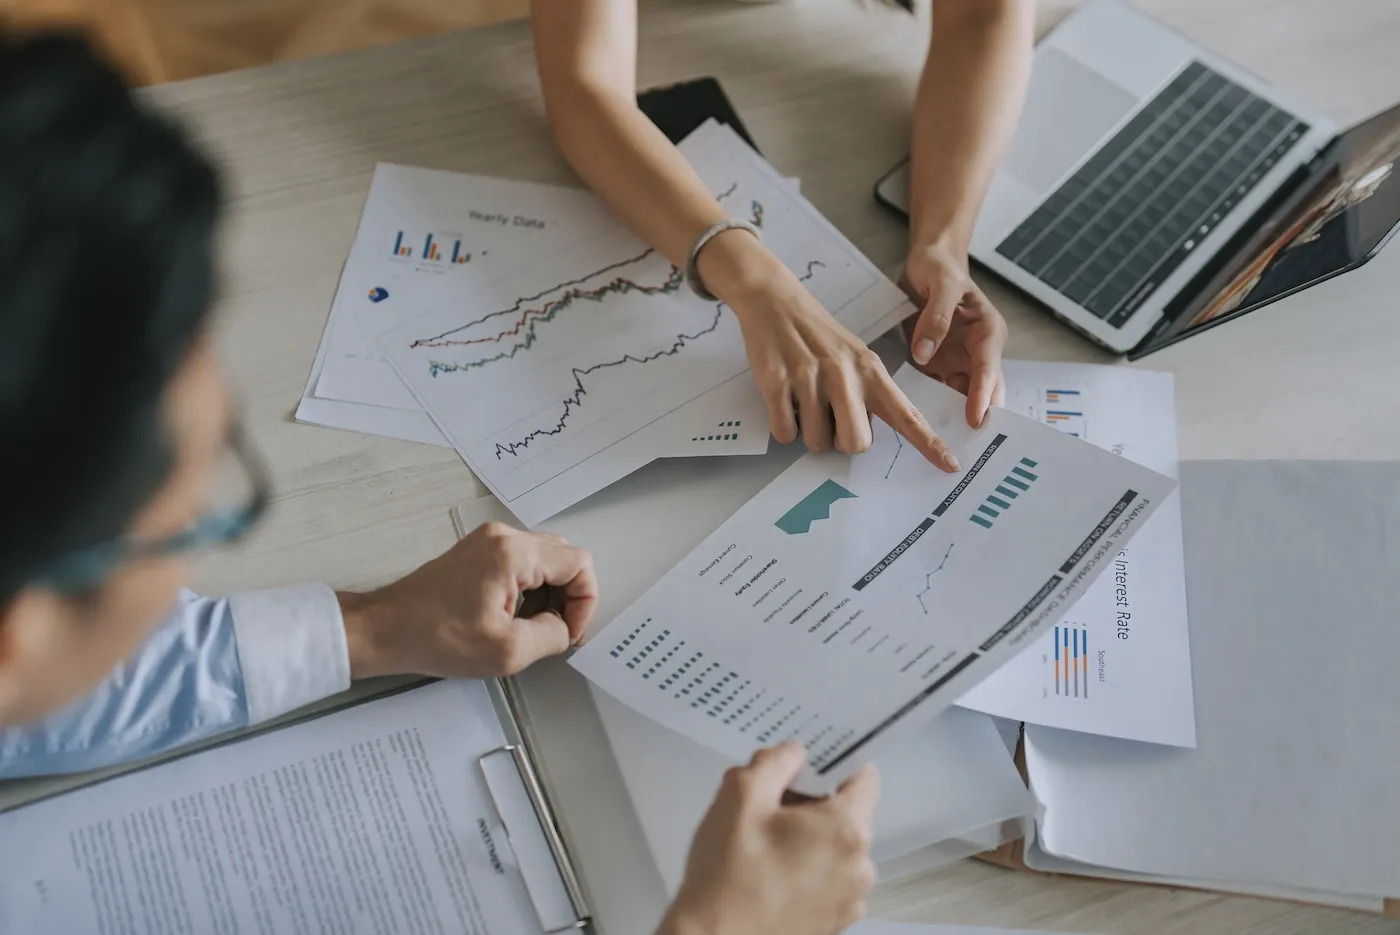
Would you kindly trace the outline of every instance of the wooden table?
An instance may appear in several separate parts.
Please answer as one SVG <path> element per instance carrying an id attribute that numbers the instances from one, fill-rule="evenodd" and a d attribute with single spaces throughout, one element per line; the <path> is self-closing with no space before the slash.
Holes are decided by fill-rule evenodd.
<path id="1" fill-rule="evenodd" d="M 553 182 L 572 178 L 550 143 L 539 97 L 527 25 L 518 24 L 153 88 L 148 97 L 184 117 L 226 166 L 230 209 L 223 242 L 224 291 L 217 322 L 219 347 L 243 398 L 250 434 L 270 460 L 278 496 L 268 520 L 245 547 L 205 563 L 199 584 L 212 590 L 320 579 L 342 587 L 367 587 L 402 574 L 452 543 L 447 509 L 485 491 L 451 451 L 296 425 L 291 421 L 356 224 L 374 164 L 379 160 Z M 896 13 L 841 0 L 755 7 L 712 0 L 648 7 L 642 22 L 641 83 L 651 85 L 707 74 L 719 75 L 767 156 L 784 173 L 801 177 L 805 194 L 880 265 L 891 267 L 903 252 L 904 231 L 870 199 L 871 184 L 902 152 L 926 28 Z M 1400 323 L 1389 297 L 1400 293 L 1400 247 L 1380 260 L 1309 294 L 1151 357 L 1145 364 L 1177 373 L 1181 457 L 1400 457 L 1400 395 L 1393 392 Z M 1400 934 L 1400 922 L 1269 901 L 1017 874 L 967 861 L 881 892 L 874 908 L 890 918 L 1116 933 Z M 1400 99 L 1400 10 L 1385 0 L 1150 0 L 1141 6 L 1346 123 Z M 1010 357 L 1099 360 L 1102 355 L 992 282 L 986 288 L 1011 320 Z M 1046 29 L 1073 4 L 1059 0 L 1042 5 L 1041 26 Z M 618 833 L 619 861 L 640 859 L 637 844 Z"/>

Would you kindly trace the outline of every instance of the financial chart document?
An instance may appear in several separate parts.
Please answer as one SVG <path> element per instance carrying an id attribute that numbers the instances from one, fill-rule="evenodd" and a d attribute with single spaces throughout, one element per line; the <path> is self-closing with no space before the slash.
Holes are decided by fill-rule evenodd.
<path id="1" fill-rule="evenodd" d="M 416 320 L 425 311 L 417 290 L 452 292 L 473 281 L 486 282 L 531 265 L 614 224 L 596 195 L 577 189 L 380 163 L 376 168 L 353 245 L 349 253 L 298 414 L 301 421 L 447 446 L 448 442 L 380 351 L 375 336 L 402 322 Z M 662 456 L 696 456 L 763 453 L 769 438 L 764 404 L 721 390 L 695 401 L 648 429 L 651 446 Z"/>
<path id="2" fill-rule="evenodd" d="M 683 272 L 614 222 L 598 225 L 586 242 L 552 253 L 518 273 L 490 283 L 468 282 L 442 290 L 442 280 L 415 294 L 427 313 L 379 336 L 384 353 L 454 447 L 490 489 L 522 522 L 532 526 L 648 463 L 657 453 L 621 443 L 679 408 L 747 371 L 748 363 L 738 322 L 724 303 L 699 299 L 685 286 Z M 784 179 L 729 130 L 710 123 L 685 140 L 680 147 L 727 211 L 760 227 L 767 244 L 843 324 L 862 337 L 875 338 L 910 310 L 906 297 Z M 729 435 L 735 426 L 719 425 L 706 434 Z M 749 378 L 749 398 L 762 403 Z"/>
<path id="3" fill-rule="evenodd" d="M 1041 635 L 1031 649 L 1013 659 L 958 701 L 963 707 L 1034 724 L 1127 739 L 1185 747 L 1195 747 L 1195 721 L 1180 500 L 1174 491 L 1131 543 L 1112 558 L 1110 568 L 1069 613 Z M 1123 367 L 1022 361 L 1006 361 L 1007 408 L 1172 477 L 1178 476 L 1173 381 L 1170 374 Z"/>
<path id="4" fill-rule="evenodd" d="M 1031 419 L 998 409 L 976 431 L 965 425 L 963 396 L 907 367 L 895 379 L 955 451 L 964 469 L 951 475 L 934 468 L 883 424 L 877 423 L 874 447 L 864 455 L 806 455 L 765 488 L 575 656 L 572 664 L 618 700 L 737 761 L 761 747 L 796 738 L 808 748 L 809 761 L 800 789 L 827 791 L 893 740 L 895 726 L 916 709 L 928 716 L 942 709 L 1065 616 L 1175 487 L 1171 479 Z"/>

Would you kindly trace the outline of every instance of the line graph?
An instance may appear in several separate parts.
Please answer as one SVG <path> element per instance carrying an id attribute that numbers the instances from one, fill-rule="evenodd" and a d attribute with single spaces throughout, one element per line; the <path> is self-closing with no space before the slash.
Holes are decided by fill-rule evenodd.
<path id="1" fill-rule="evenodd" d="M 905 446 L 902 437 L 896 431 L 895 436 L 897 443 L 897 449 L 884 475 L 884 479 L 888 479 L 893 470 L 902 451 Z"/>
<path id="2" fill-rule="evenodd" d="M 561 399 L 563 410 L 553 427 L 535 429 L 516 440 L 506 443 L 496 443 L 494 452 L 498 461 L 506 455 L 518 456 L 519 452 L 528 448 L 535 439 L 558 435 L 564 431 L 573 412 L 581 406 L 587 394 L 585 378 L 594 373 L 631 363 L 646 364 L 662 358 L 676 355 L 689 343 L 715 331 L 721 321 L 725 305 L 716 302 L 713 316 L 706 326 L 691 333 L 678 335 L 669 347 L 641 356 L 626 354 L 618 358 L 582 367 L 571 368 L 574 385 L 573 392 Z M 808 261 L 799 281 L 809 281 L 817 270 L 826 266 L 821 260 Z"/>
<path id="3" fill-rule="evenodd" d="M 641 284 L 624 276 L 618 276 L 603 285 L 591 288 L 582 288 L 583 284 L 602 276 L 652 259 L 658 252 L 653 248 L 648 248 L 633 256 L 591 271 L 583 276 L 553 284 L 531 295 L 519 297 L 510 306 L 486 314 L 433 336 L 414 340 L 409 349 L 460 347 L 499 342 L 525 332 L 524 339 L 508 350 L 493 356 L 469 362 L 429 361 L 429 371 L 432 376 L 476 368 L 501 360 L 512 358 L 522 350 L 529 350 L 535 341 L 537 326 L 554 320 L 557 315 L 578 301 L 601 301 L 610 296 L 635 292 L 645 295 L 671 294 L 679 290 L 684 281 L 684 273 L 674 265 L 661 283 L 652 285 Z M 494 334 L 475 338 L 455 338 L 451 337 L 503 316 L 517 316 L 513 325 Z M 754 226 L 762 227 L 764 207 L 756 198 L 751 205 Z M 721 203 L 731 196 L 739 187 L 737 181 L 715 198 Z M 532 304 L 553 295 L 561 290 L 568 290 L 538 306 Z"/>
<path id="4" fill-rule="evenodd" d="M 915 595 L 924 614 L 928 616 L 929 610 L 924 599 L 931 589 L 933 577 L 943 570 L 956 543 L 950 543 L 937 567 L 926 573 L 923 589 Z"/>
<path id="5" fill-rule="evenodd" d="M 498 341 L 517 332 L 529 322 L 530 328 L 525 338 L 506 351 L 474 360 L 458 362 L 429 361 L 429 374 L 434 377 L 444 374 L 479 368 L 501 360 L 513 358 L 522 351 L 528 351 L 536 341 L 535 324 L 547 322 L 578 300 L 600 302 L 609 296 L 636 293 L 648 296 L 675 293 L 684 281 L 684 274 L 673 266 L 665 282 L 655 286 L 642 285 L 622 277 L 616 278 L 600 287 L 589 290 L 572 290 L 540 308 L 527 310 L 515 327 L 492 337 L 435 343 L 415 342 L 412 347 L 428 347 L 461 346 Z"/>
<path id="6" fill-rule="evenodd" d="M 600 275 L 627 267 L 646 260 L 656 253 L 650 248 L 641 253 L 597 270 L 592 271 L 581 277 L 553 285 L 532 295 L 521 297 L 511 306 L 485 315 L 435 336 L 416 340 L 410 344 L 410 348 L 429 347 L 439 347 L 478 343 L 484 340 L 496 340 L 515 333 L 534 315 L 539 314 L 550 306 L 548 302 L 542 309 L 525 309 L 515 326 L 499 333 L 495 338 L 454 341 L 449 339 L 451 335 L 456 334 L 501 316 L 521 313 L 522 307 L 568 287 L 577 286 Z"/>

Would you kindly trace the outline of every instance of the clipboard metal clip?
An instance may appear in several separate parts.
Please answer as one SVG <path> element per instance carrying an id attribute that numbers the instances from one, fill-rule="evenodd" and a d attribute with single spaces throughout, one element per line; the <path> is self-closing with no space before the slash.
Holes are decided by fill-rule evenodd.
<path id="1" fill-rule="evenodd" d="M 548 796 L 540 779 L 529 750 L 521 743 L 509 743 L 484 754 L 478 758 L 478 766 L 487 780 L 486 785 L 498 813 L 502 814 L 502 806 L 491 786 L 486 773 L 486 760 L 502 754 L 509 754 L 515 765 L 518 776 L 531 803 L 541 831 L 553 858 L 575 919 L 572 923 L 557 928 L 543 928 L 549 924 L 537 906 L 544 935 L 552 935 L 589 929 L 592 923 L 592 916 L 578 876 L 557 823 Z"/>

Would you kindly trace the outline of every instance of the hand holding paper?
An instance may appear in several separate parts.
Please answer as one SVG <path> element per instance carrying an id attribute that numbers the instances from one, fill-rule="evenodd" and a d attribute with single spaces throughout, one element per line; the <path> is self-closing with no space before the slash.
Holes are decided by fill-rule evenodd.
<path id="1" fill-rule="evenodd" d="M 782 801 L 789 784 L 804 767 L 803 750 L 797 743 L 758 751 L 747 767 L 729 770 L 696 835 L 682 886 L 657 935 L 765 935 L 779 931 L 793 935 L 820 935 L 844 929 L 864 915 L 865 899 L 876 879 L 869 853 L 872 822 L 881 787 L 873 767 L 858 773 L 830 798 L 791 805 Z"/>

